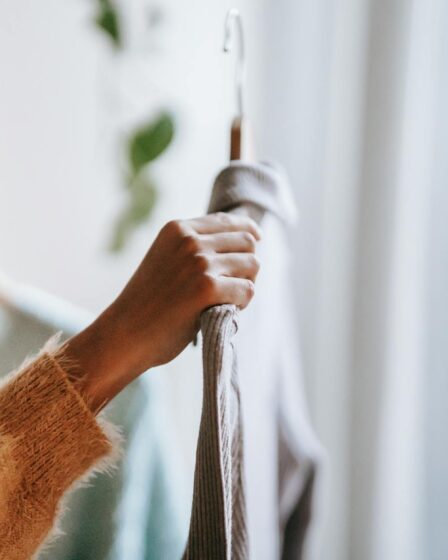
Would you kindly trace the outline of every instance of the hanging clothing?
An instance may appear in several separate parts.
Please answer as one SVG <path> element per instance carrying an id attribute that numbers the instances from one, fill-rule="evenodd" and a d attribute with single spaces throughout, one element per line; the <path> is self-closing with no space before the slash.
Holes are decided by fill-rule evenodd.
<path id="1" fill-rule="evenodd" d="M 214 306 L 201 315 L 201 330 L 203 338 L 203 387 L 204 397 L 197 452 L 190 533 L 184 560 L 211 558 L 215 560 L 246 559 L 248 552 L 246 525 L 243 465 L 242 421 L 241 416 L 237 367 L 233 341 L 238 326 L 236 306 L 231 305 Z"/>
<path id="2" fill-rule="evenodd" d="M 296 214 L 288 183 L 282 172 L 267 165 L 251 165 L 235 162 L 221 172 L 215 181 L 209 211 L 228 211 L 248 204 L 262 220 L 263 239 L 260 244 L 259 255 L 262 264 L 254 300 L 244 313 L 239 314 L 234 306 L 216 306 L 203 313 L 201 327 L 203 338 L 203 408 L 198 443 L 190 532 L 185 555 L 186 559 L 240 560 L 250 558 L 261 560 L 309 558 L 312 553 L 311 520 L 315 515 L 321 450 L 309 422 L 301 375 L 290 266 L 290 241 Z"/>

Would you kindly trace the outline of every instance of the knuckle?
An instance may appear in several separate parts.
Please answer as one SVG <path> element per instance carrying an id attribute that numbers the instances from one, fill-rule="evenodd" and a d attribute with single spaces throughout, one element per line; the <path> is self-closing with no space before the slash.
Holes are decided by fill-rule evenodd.
<path id="1" fill-rule="evenodd" d="M 258 272 L 260 268 L 260 261 L 258 257 L 256 255 L 252 254 L 250 258 L 251 260 L 251 265 L 252 269 Z"/>
<path id="2" fill-rule="evenodd" d="M 228 225 L 232 224 L 232 216 L 225 212 L 217 212 L 216 215 L 216 217 L 220 223 L 224 225 Z"/>
<path id="3" fill-rule="evenodd" d="M 182 243 L 184 250 L 189 254 L 194 255 L 200 251 L 201 249 L 201 245 L 199 240 L 198 237 L 192 234 L 188 234 L 183 236 Z"/>
<path id="4" fill-rule="evenodd" d="M 256 245 L 255 237 L 249 232 L 242 232 L 242 236 L 245 243 L 251 251 L 255 251 Z"/>
<path id="5" fill-rule="evenodd" d="M 254 297 L 255 291 L 255 287 L 254 282 L 250 281 L 252 280 L 247 280 L 246 282 L 245 289 L 245 293 L 247 300 L 247 302 L 252 301 L 250 300 Z"/>
<path id="6" fill-rule="evenodd" d="M 242 288 L 242 290 L 240 306 L 242 309 L 246 308 L 249 304 L 254 296 L 255 292 L 255 288 L 254 283 L 250 280 L 246 280 Z"/>
<path id="7" fill-rule="evenodd" d="M 202 298 L 205 303 L 210 304 L 216 299 L 217 289 L 217 282 L 215 278 L 209 274 L 203 274 L 200 278 L 199 287 L 199 291 Z"/>
<path id="8" fill-rule="evenodd" d="M 183 234 L 183 222 L 180 220 L 171 220 L 164 226 L 164 230 L 169 234 L 174 236 Z"/>
<path id="9" fill-rule="evenodd" d="M 208 257 L 205 254 L 201 253 L 195 253 L 193 256 L 193 261 L 196 272 L 197 271 L 200 273 L 205 273 L 209 270 L 210 264 Z"/>

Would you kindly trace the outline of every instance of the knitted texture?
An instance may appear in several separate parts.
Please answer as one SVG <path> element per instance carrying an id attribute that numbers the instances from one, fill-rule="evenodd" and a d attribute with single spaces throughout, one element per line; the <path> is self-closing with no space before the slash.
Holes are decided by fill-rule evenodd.
<path id="1" fill-rule="evenodd" d="M 249 164 L 238 161 L 233 161 L 218 174 L 214 183 L 210 199 L 208 212 L 228 211 L 239 206 L 249 205 L 258 207 L 261 212 L 255 219 L 261 222 L 263 214 L 267 211 L 277 216 L 285 227 L 294 226 L 297 220 L 297 211 L 286 174 L 282 168 L 263 163 L 253 163 Z"/>
<path id="2" fill-rule="evenodd" d="M 189 537 L 184 559 L 242 560 L 248 557 L 248 548 L 246 528 L 243 474 L 243 448 L 239 390 L 237 377 L 236 356 L 233 344 L 233 338 L 237 330 L 238 310 L 232 305 L 223 305 L 211 308 L 202 314 L 201 325 L 203 340 L 203 406 L 197 450 L 192 512 Z"/>
<path id="3" fill-rule="evenodd" d="M 61 509 L 61 498 L 75 483 L 94 470 L 104 470 L 111 466 L 110 460 L 117 453 L 113 441 L 118 438 L 111 428 L 98 423 L 67 376 L 59 360 L 53 355 L 44 351 L 35 361 L 23 367 L 3 380 L 0 389 L 0 560 L 27 560 L 35 556 L 38 550 L 50 535 L 56 535 L 55 523 Z"/>
<path id="4" fill-rule="evenodd" d="M 300 392 L 296 384 L 298 377 L 297 361 L 285 349 L 283 339 L 279 338 L 278 329 L 285 331 L 289 317 L 275 308 L 282 324 L 271 324 L 268 329 L 256 325 L 253 334 L 262 333 L 273 353 L 268 359 L 268 369 L 262 364 L 262 376 L 257 387 L 257 372 L 248 368 L 247 353 L 256 352 L 253 341 L 246 336 L 246 356 L 240 356 L 244 367 L 238 372 L 234 337 L 238 327 L 238 311 L 233 305 L 211 307 L 202 314 L 201 327 L 203 338 L 203 405 L 197 448 L 190 530 L 184 560 L 246 560 L 250 558 L 308 558 L 310 527 L 316 487 L 315 480 L 319 462 L 315 450 L 315 439 L 309 431 Z M 209 212 L 226 211 L 249 215 L 263 226 L 264 236 L 281 231 L 280 241 L 283 246 L 268 245 L 270 251 L 286 250 L 289 231 L 293 231 L 297 217 L 289 183 L 282 170 L 263 163 L 249 164 L 235 161 L 221 171 L 215 180 L 208 208 Z M 272 300 L 284 303 L 267 292 L 263 306 L 263 315 L 269 312 Z M 243 456 L 250 449 L 264 463 L 256 466 L 252 455 Z M 268 516 L 260 516 L 255 508 L 271 508 Z M 272 276 L 284 279 L 282 269 L 270 270 Z M 260 419 L 261 432 L 253 413 L 266 413 Z M 253 440 L 243 442 L 243 420 L 245 431 Z M 260 482 L 263 486 L 258 500 L 256 486 Z M 254 520 L 259 531 L 263 531 L 266 535 L 257 534 L 254 530 Z M 295 407 L 302 407 L 300 414 L 290 412 Z M 253 437 L 260 438 L 259 446 L 254 445 Z M 265 264 L 284 262 L 275 258 Z M 260 543 L 266 543 L 271 548 L 261 549 Z M 286 368 L 283 358 L 291 360 Z M 240 403 L 240 389 L 245 400 Z M 288 290 L 286 282 L 281 288 Z M 263 255 L 269 259 L 269 252 Z"/>

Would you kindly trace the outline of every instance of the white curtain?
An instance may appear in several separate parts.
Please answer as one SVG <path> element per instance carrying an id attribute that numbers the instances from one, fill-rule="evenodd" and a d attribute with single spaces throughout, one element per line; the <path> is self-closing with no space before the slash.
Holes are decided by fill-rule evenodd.
<path id="1" fill-rule="evenodd" d="M 267 29 L 266 131 L 265 149 L 284 161 L 297 187 L 297 198 L 302 211 L 302 230 L 297 241 L 299 310 L 302 320 L 302 340 L 315 426 L 328 452 L 321 558 L 336 560 L 437 560 L 448 557 L 448 537 L 444 536 L 448 503 L 448 486 L 442 465 L 447 466 L 448 445 L 443 443 L 441 425 L 448 419 L 442 394 L 448 399 L 446 376 L 448 365 L 442 309 L 447 309 L 448 230 L 446 226 L 448 169 L 446 162 L 448 122 L 444 105 L 447 91 L 447 47 L 448 5 L 442 0 L 328 0 L 289 2 L 270 2 Z"/>

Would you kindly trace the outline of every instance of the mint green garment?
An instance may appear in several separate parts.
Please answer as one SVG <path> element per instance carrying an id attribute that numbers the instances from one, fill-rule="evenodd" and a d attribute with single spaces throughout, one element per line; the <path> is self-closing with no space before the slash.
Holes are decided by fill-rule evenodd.
<path id="1" fill-rule="evenodd" d="M 67 501 L 68 512 L 62 518 L 61 528 L 64 533 L 41 557 L 46 560 L 177 560 L 182 556 L 188 529 L 190 503 L 185 498 L 186 492 L 178 472 L 179 462 L 173 451 L 176 447 L 162 403 L 164 396 L 159 374 L 144 380 L 139 379 L 122 392 L 108 408 L 106 417 L 122 429 L 125 440 L 125 454 L 113 475 L 99 475 L 84 488 L 75 491 Z M 25 287 L 7 291 L 0 284 L 0 375 L 18 367 L 25 357 L 34 353 L 56 332 L 62 331 L 64 337 L 69 337 L 84 327 L 92 319 L 89 315 L 38 291 Z M 133 551 L 131 556 L 122 550 Z"/>

